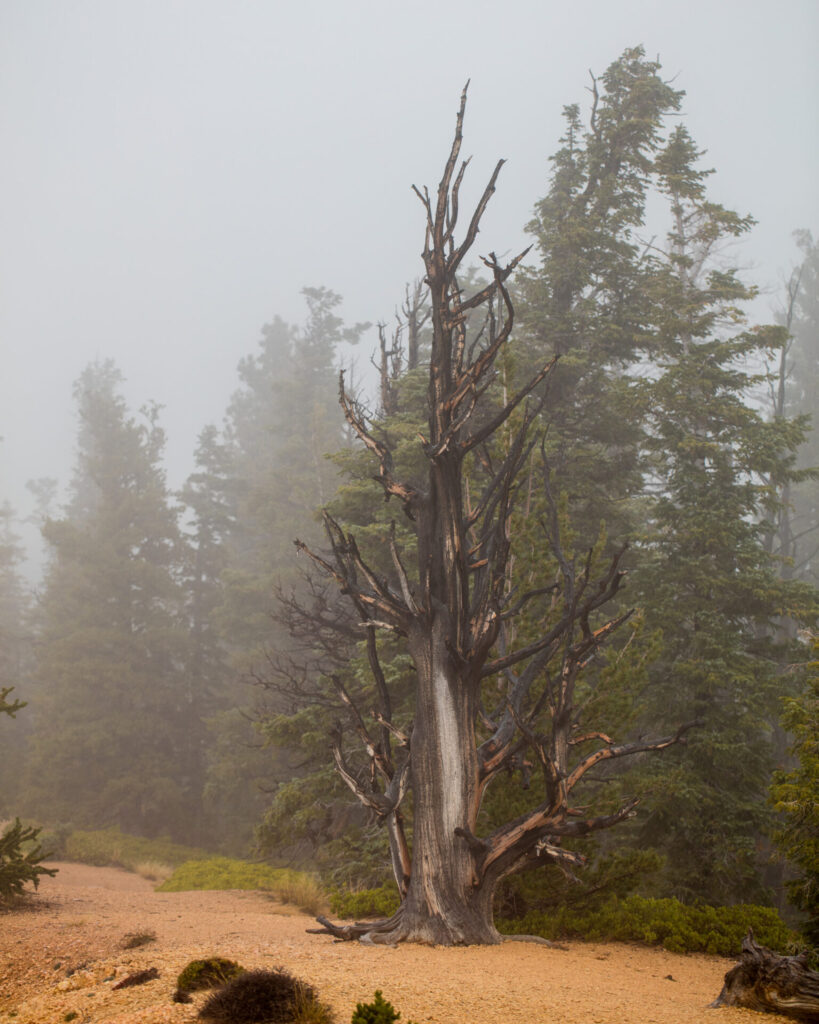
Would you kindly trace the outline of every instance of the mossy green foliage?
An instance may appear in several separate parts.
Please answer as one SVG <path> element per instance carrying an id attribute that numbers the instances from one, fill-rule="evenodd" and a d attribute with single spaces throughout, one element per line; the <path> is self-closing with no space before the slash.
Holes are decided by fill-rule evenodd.
<path id="1" fill-rule="evenodd" d="M 189 992 L 218 987 L 226 984 L 243 973 L 245 969 L 235 961 L 220 957 L 205 958 L 189 962 L 179 975 L 177 981 L 177 989 L 182 992 Z"/>
<path id="2" fill-rule="evenodd" d="M 499 930 L 508 934 L 537 934 L 549 939 L 573 937 L 591 941 L 623 941 L 659 945 L 674 953 L 700 952 L 729 956 L 739 955 L 743 938 L 752 927 L 757 942 L 773 950 L 785 952 L 792 946 L 795 937 L 774 909 L 746 904 L 724 907 L 705 905 L 685 905 L 674 899 L 655 899 L 632 895 L 622 899 L 614 897 L 594 910 L 582 911 L 560 908 L 550 913 L 534 912 L 514 921 L 502 920 L 498 922 Z"/>
<path id="3" fill-rule="evenodd" d="M 358 1003 L 351 1019 L 351 1024 L 393 1024 L 401 1018 L 401 1014 L 395 1010 L 391 1003 L 383 998 L 381 990 L 376 990 L 373 1001 L 369 1003 Z M 405 1023 L 412 1024 L 412 1020 Z"/>
<path id="4" fill-rule="evenodd" d="M 200 1010 L 200 1017 L 215 1024 L 281 1024 L 331 1024 L 332 1016 L 329 1010 L 321 1004 L 314 989 L 280 968 L 273 970 L 256 970 L 242 973 L 209 998 Z"/>
<path id="5" fill-rule="evenodd" d="M 22 702 L 16 699 L 8 700 L 7 699 L 15 687 L 0 687 L 0 712 L 8 715 L 14 719 L 17 712 L 26 706 L 26 702 Z"/>
<path id="6" fill-rule="evenodd" d="M 56 870 L 43 867 L 40 862 L 46 855 L 38 841 L 40 829 L 25 825 L 17 818 L 0 836 L 0 905 L 24 894 L 24 885 L 31 883 L 37 889 L 41 875 L 52 876 L 56 874 Z"/>
<path id="7" fill-rule="evenodd" d="M 199 890 L 227 890 L 234 889 L 266 891 L 283 900 L 311 912 L 323 904 L 325 899 L 323 891 L 314 878 L 306 873 L 223 857 L 214 857 L 203 860 L 190 860 L 179 866 L 170 877 L 157 890 L 164 892 Z"/>
<path id="8" fill-rule="evenodd" d="M 355 919 L 359 920 L 371 918 L 389 917 L 397 910 L 400 904 L 400 898 L 394 885 L 387 885 L 376 888 L 363 890 L 355 892 L 337 890 L 330 895 L 330 905 L 334 914 L 342 918 Z"/>
<path id="9" fill-rule="evenodd" d="M 136 865 L 148 861 L 167 864 L 174 867 L 188 860 L 208 857 L 206 851 L 181 845 L 164 838 L 151 839 L 130 835 L 114 827 L 102 830 L 90 831 L 75 830 L 64 841 L 64 855 L 66 859 L 97 866 L 117 866 L 133 869 Z"/>

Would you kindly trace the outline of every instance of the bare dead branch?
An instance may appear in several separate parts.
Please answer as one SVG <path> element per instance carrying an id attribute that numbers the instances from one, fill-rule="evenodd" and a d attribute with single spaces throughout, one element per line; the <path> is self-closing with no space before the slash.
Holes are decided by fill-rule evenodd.
<path id="1" fill-rule="evenodd" d="M 696 719 L 680 726 L 674 735 L 654 740 L 639 740 L 634 742 L 616 745 L 610 742 L 604 747 L 597 750 L 583 758 L 571 772 L 566 781 L 567 790 L 571 790 L 591 768 L 603 761 L 633 755 L 637 753 L 652 751 L 659 751 L 683 742 L 686 734 L 693 728 L 702 724 L 702 719 Z"/>
<path id="2" fill-rule="evenodd" d="M 377 478 L 384 489 L 386 497 L 395 496 L 401 501 L 408 515 L 412 518 L 413 505 L 418 499 L 417 491 L 409 485 L 395 479 L 393 475 L 393 462 L 391 453 L 386 444 L 374 437 L 365 424 L 363 416 L 358 413 L 351 398 L 347 395 L 344 384 L 344 370 L 339 374 L 339 401 L 346 420 L 354 432 L 369 450 L 377 457 L 379 464 L 379 474 Z"/>

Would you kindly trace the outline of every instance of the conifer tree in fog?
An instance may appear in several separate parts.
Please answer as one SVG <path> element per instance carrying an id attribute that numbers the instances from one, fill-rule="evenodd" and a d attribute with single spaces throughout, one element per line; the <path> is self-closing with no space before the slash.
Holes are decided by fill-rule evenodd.
<path id="1" fill-rule="evenodd" d="M 170 503 L 161 463 L 164 440 L 156 407 L 147 407 L 139 417 L 130 416 L 120 392 L 122 377 L 110 361 L 89 365 L 74 387 L 79 423 L 75 469 L 63 515 L 48 520 L 43 529 L 50 556 L 38 616 L 38 656 L 32 681 L 35 736 L 29 766 L 30 803 L 34 811 L 50 822 L 67 819 L 84 826 L 120 825 L 123 829 L 149 835 L 166 832 L 186 838 L 196 817 L 199 780 L 190 775 L 179 739 L 197 726 L 197 696 L 186 687 L 183 668 L 188 651 L 178 579 L 179 538 L 175 511 Z"/>
<path id="2" fill-rule="evenodd" d="M 271 753 L 253 723 L 266 694 L 252 683 L 266 676 L 270 652 L 287 645 L 286 634 L 275 622 L 278 589 L 291 585 L 297 573 L 291 537 L 300 531 L 315 535 L 320 530 L 315 509 L 334 494 L 339 473 L 328 457 L 345 443 L 344 425 L 337 413 L 337 373 L 341 344 L 355 344 L 365 325 L 346 327 L 336 311 L 342 298 L 326 288 L 304 288 L 307 315 L 303 325 L 292 325 L 277 317 L 263 328 L 257 350 L 239 363 L 239 385 L 230 402 L 222 432 L 209 427 L 200 435 L 196 468 L 181 494 L 191 511 L 188 550 L 189 605 L 197 660 L 212 683 L 215 700 L 208 726 L 205 761 L 206 807 L 219 841 L 244 850 L 265 803 L 259 786 L 270 789 L 272 776 L 288 776 L 286 749 Z"/>
<path id="3" fill-rule="evenodd" d="M 338 472 L 328 456 L 344 444 L 344 426 L 337 413 L 337 371 L 340 345 L 356 342 L 365 324 L 347 328 L 335 311 L 342 298 L 326 288 L 306 288 L 307 317 L 303 326 L 292 325 L 277 317 L 263 329 L 257 352 L 244 358 L 239 365 L 240 385 L 229 404 L 224 433 L 226 472 L 224 486 L 233 516 L 233 526 L 228 534 L 229 562 L 224 573 L 225 591 L 222 627 L 247 668 L 259 668 L 270 645 L 271 615 L 276 605 L 275 591 L 283 569 L 295 565 L 289 536 L 305 528 L 317 509 L 332 497 L 338 482 Z"/>
<path id="4" fill-rule="evenodd" d="M 780 482 L 774 491 L 777 502 L 771 514 L 770 549 L 780 562 L 781 573 L 785 578 L 806 580 L 816 586 L 819 582 L 819 428 L 817 408 L 819 393 L 819 246 L 809 232 L 802 230 L 795 233 L 801 259 L 788 280 L 781 322 L 787 332 L 770 389 L 771 411 L 774 420 L 800 416 L 808 418 L 808 432 L 805 444 L 800 449 L 798 463 L 802 478 L 793 481 Z"/>
<path id="5" fill-rule="evenodd" d="M 701 167 L 701 154 L 684 126 L 677 125 L 654 164 L 659 187 L 667 199 L 672 224 L 665 244 L 654 246 L 650 284 L 653 312 L 656 379 L 646 386 L 651 398 L 648 447 L 648 483 L 658 496 L 646 506 L 648 521 L 641 540 L 636 578 L 648 623 L 662 630 L 664 650 L 652 668 L 645 709 L 648 722 L 672 721 L 684 708 L 703 720 L 684 750 L 672 753 L 663 776 L 652 766 L 651 813 L 640 837 L 666 853 L 666 885 L 674 895 L 720 902 L 765 897 L 760 884 L 759 844 L 767 826 L 766 792 L 773 763 L 772 727 L 782 695 L 794 678 L 781 672 L 781 663 L 788 660 L 787 639 L 772 628 L 779 617 L 809 615 L 814 598 L 808 590 L 784 582 L 764 543 L 774 497 L 795 474 L 796 454 L 804 439 L 804 423 L 784 416 L 767 421 L 753 404 L 765 381 L 752 368 L 762 366 L 764 353 L 779 350 L 787 338 L 781 326 L 750 327 L 741 309 L 754 293 L 728 261 L 727 243 L 748 231 L 753 222 L 712 201 L 706 189 L 711 172 Z"/>
<path id="6" fill-rule="evenodd" d="M 660 79 L 660 66 L 637 49 L 628 51 L 592 84 L 589 116 L 584 125 L 578 106 L 567 107 L 564 143 L 553 159 L 550 188 L 531 223 L 540 259 L 524 280 L 522 351 L 536 353 L 563 352 L 544 413 L 555 485 L 563 494 L 573 531 L 587 544 L 593 543 L 603 519 L 610 544 L 617 536 L 633 544 L 626 562 L 638 587 L 645 633 L 662 653 L 644 685 L 634 686 L 633 729 L 652 729 L 690 715 L 705 722 L 682 747 L 650 767 L 638 785 L 645 798 L 639 848 L 650 842 L 667 857 L 662 892 L 721 901 L 762 894 L 759 849 L 769 819 L 764 796 L 774 754 L 772 727 L 783 681 L 777 665 L 788 655 L 761 639 L 776 616 L 809 613 L 810 596 L 780 587 L 777 562 L 764 550 L 769 520 L 785 513 L 804 427 L 785 406 L 772 425 L 752 409 L 766 382 L 748 366 L 762 366 L 765 354 L 781 351 L 785 334 L 773 327 L 750 329 L 741 308 L 755 293 L 727 264 L 726 244 L 743 236 L 753 222 L 711 202 L 696 146 L 682 125 L 668 131 L 667 118 L 680 108 L 683 94 Z M 698 870 L 703 855 L 716 865 L 706 877 Z M 668 223 L 667 244 L 654 232 Z"/>
<path id="7" fill-rule="evenodd" d="M 18 687 L 25 670 L 26 630 L 25 621 L 30 599 L 20 575 L 20 564 L 24 554 L 14 530 L 14 511 L 7 502 L 0 507 L 0 709 L 11 715 L 20 708 L 20 700 L 11 696 L 11 690 Z"/>
<path id="8" fill-rule="evenodd" d="M 564 108 L 565 129 L 560 148 L 551 158 L 549 187 L 527 228 L 534 240 L 534 264 L 522 274 L 517 349 L 522 367 L 556 354 L 561 357 L 550 384 L 548 452 L 556 485 L 568 499 L 573 530 L 585 544 L 594 544 L 603 519 L 613 543 L 632 536 L 635 497 L 642 492 L 643 478 L 640 454 L 645 425 L 646 396 L 633 367 L 651 351 L 651 312 L 646 283 L 650 268 L 644 232 L 647 199 L 652 189 L 652 162 L 663 143 L 667 116 L 678 111 L 684 94 L 662 79 L 660 63 L 648 60 L 640 47 L 627 50 L 598 78 L 592 77 L 590 109 L 582 114 L 579 103 Z"/>

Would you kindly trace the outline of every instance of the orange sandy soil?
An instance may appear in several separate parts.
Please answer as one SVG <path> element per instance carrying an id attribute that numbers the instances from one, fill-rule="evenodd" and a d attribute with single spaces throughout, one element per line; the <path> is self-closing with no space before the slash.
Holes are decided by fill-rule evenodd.
<path id="1" fill-rule="evenodd" d="M 39 891 L 19 908 L 0 913 L 0 1023 L 59 1024 L 73 1011 L 75 1024 L 152 1024 L 195 1021 L 205 994 L 196 994 L 194 1004 L 175 1004 L 170 1000 L 178 973 L 192 959 L 215 955 L 230 957 L 248 968 L 283 967 L 314 986 L 335 1012 L 338 1024 L 347 1024 L 357 1001 L 370 1001 L 378 987 L 407 1020 L 422 1024 L 773 1024 L 787 1018 L 737 1009 L 708 1010 L 706 1005 L 717 996 L 730 961 L 705 955 L 682 956 L 630 945 L 570 943 L 565 950 L 512 941 L 496 947 L 434 948 L 406 944 L 391 948 L 334 942 L 331 937 L 305 934 L 312 920 L 277 904 L 261 893 L 234 892 L 155 893 L 150 882 L 121 870 L 63 863 L 56 878 L 43 878 Z M 150 967 L 159 969 L 158 979 L 114 992 L 113 985 L 130 973 Z M 156 941 L 133 950 L 122 949 L 123 936 L 138 931 L 156 932 Z"/>

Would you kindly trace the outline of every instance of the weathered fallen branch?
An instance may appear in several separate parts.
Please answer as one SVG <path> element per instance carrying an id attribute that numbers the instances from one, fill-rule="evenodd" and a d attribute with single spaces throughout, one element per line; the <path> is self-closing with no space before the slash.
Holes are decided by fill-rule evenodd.
<path id="1" fill-rule="evenodd" d="M 807 954 L 796 956 L 781 956 L 756 943 L 751 928 L 742 943 L 741 962 L 726 973 L 723 989 L 711 1007 L 738 1006 L 762 1012 L 775 1012 L 803 1022 L 819 1022 L 819 972 L 810 970 L 807 965 Z"/>

